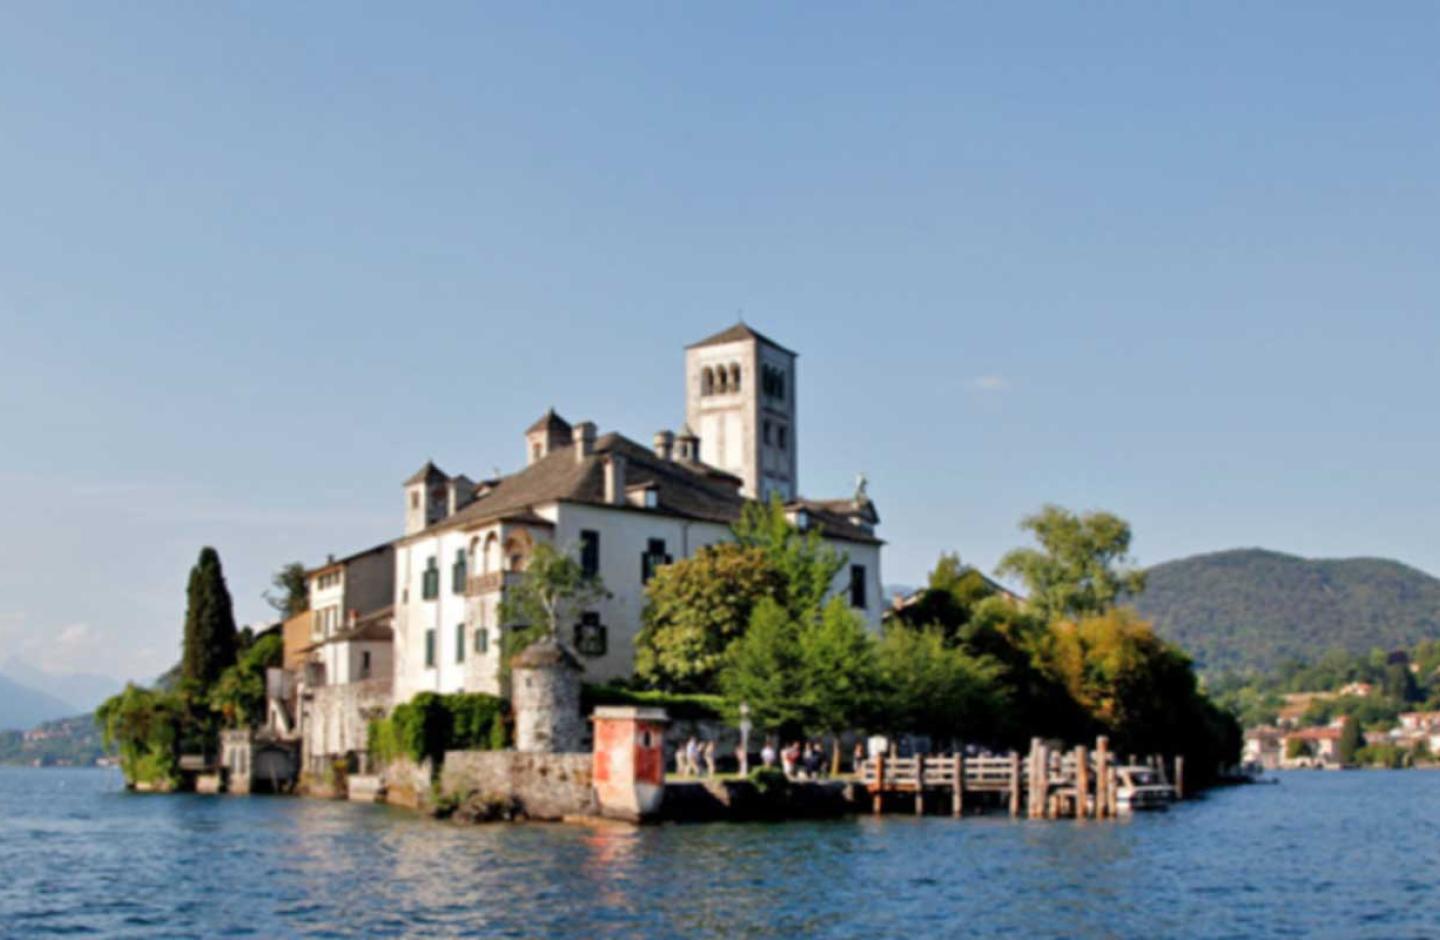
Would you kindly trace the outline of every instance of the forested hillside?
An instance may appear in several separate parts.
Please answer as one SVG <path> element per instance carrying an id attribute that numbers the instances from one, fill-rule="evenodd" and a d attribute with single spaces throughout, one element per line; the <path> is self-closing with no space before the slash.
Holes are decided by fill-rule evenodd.
<path id="1" fill-rule="evenodd" d="M 1328 650 L 1338 648 L 1357 653 L 1376 648 L 1409 648 L 1421 640 L 1440 638 L 1440 580 L 1396 561 L 1368 558 L 1313 560 L 1260 549 L 1244 549 L 1194 556 L 1150 568 L 1148 586 L 1134 603 L 1162 635 L 1177 642 L 1195 658 L 1198 667 L 1209 672 L 1271 670 L 1290 659 L 1316 660 Z"/>

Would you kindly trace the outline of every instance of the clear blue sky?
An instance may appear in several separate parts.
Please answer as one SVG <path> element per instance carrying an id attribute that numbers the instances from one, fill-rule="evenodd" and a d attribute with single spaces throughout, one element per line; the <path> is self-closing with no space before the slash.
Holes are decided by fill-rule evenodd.
<path id="1" fill-rule="evenodd" d="M 187 570 L 202 543 L 220 549 L 242 621 L 261 617 L 268 573 L 288 559 L 317 560 L 393 537 L 402 523 L 401 481 L 427 458 L 473 475 L 522 460 L 521 430 L 548 405 L 640 439 L 682 420 L 681 346 L 744 317 L 800 354 L 801 481 L 809 495 L 844 495 L 864 469 L 884 518 L 886 581 L 917 581 L 942 549 L 987 568 L 1021 539 L 1016 520 L 1046 502 L 1111 509 L 1133 521 L 1140 562 L 1250 544 L 1311 555 L 1387 555 L 1440 573 L 1436 430 L 1440 188 L 1440 6 L 1419 4 L 751 4 L 560 5 L 114 4 L 43 2 L 0 7 L 0 649 L 48 668 L 146 676 L 175 660 Z"/>

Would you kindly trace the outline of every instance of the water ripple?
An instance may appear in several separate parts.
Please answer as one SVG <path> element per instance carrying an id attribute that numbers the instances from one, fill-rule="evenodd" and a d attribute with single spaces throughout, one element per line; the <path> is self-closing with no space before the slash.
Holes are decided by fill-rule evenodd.
<path id="1" fill-rule="evenodd" d="M 997 817 L 964 819 L 889 817 L 814 823 L 653 827 L 507 826 L 455 827 L 383 807 L 276 798 L 150 797 L 123 793 L 114 772 L 0 768 L 0 933 L 5 936 L 234 937 L 784 937 L 971 936 L 1017 932 L 1026 937 L 1426 937 L 1437 933 L 1429 898 L 1440 872 L 1440 777 L 1423 771 L 1290 774 L 1283 785 L 1224 792 L 1165 814 L 1118 823 L 1025 823 Z"/>

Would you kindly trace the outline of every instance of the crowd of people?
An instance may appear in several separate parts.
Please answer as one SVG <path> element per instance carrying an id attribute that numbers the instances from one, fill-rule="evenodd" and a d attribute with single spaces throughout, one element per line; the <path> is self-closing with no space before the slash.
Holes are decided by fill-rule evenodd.
<path id="1" fill-rule="evenodd" d="M 818 780 L 830 776 L 830 756 L 822 741 L 793 741 L 780 748 L 777 739 L 767 738 L 759 753 L 760 765 L 767 767 L 780 767 L 788 778 L 795 780 Z M 684 745 L 675 750 L 676 775 L 688 777 L 714 777 L 716 773 L 716 741 L 690 736 Z M 855 743 L 851 769 L 858 773 L 870 750 L 875 747 L 884 748 L 885 738 L 871 739 L 869 749 L 864 741 Z M 734 756 L 736 767 L 754 766 L 737 746 Z"/>

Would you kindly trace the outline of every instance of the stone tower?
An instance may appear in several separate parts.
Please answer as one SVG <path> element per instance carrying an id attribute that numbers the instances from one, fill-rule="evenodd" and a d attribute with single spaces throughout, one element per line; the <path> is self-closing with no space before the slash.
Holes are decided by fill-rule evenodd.
<path id="1" fill-rule="evenodd" d="M 700 460 L 742 478 L 742 494 L 766 501 L 774 492 L 787 502 L 798 494 L 798 469 L 796 413 L 796 354 L 741 323 L 686 348 L 686 422 L 700 440 Z"/>
<path id="2" fill-rule="evenodd" d="M 429 461 L 404 482 L 406 515 L 405 534 L 414 534 L 443 519 L 447 514 L 451 500 L 450 489 L 450 477 Z"/>
<path id="3" fill-rule="evenodd" d="M 515 748 L 523 752 L 575 752 L 580 750 L 583 733 L 580 696 L 583 667 L 575 654 L 554 638 L 548 637 L 530 645 L 511 660 L 511 701 L 515 724 Z"/>

